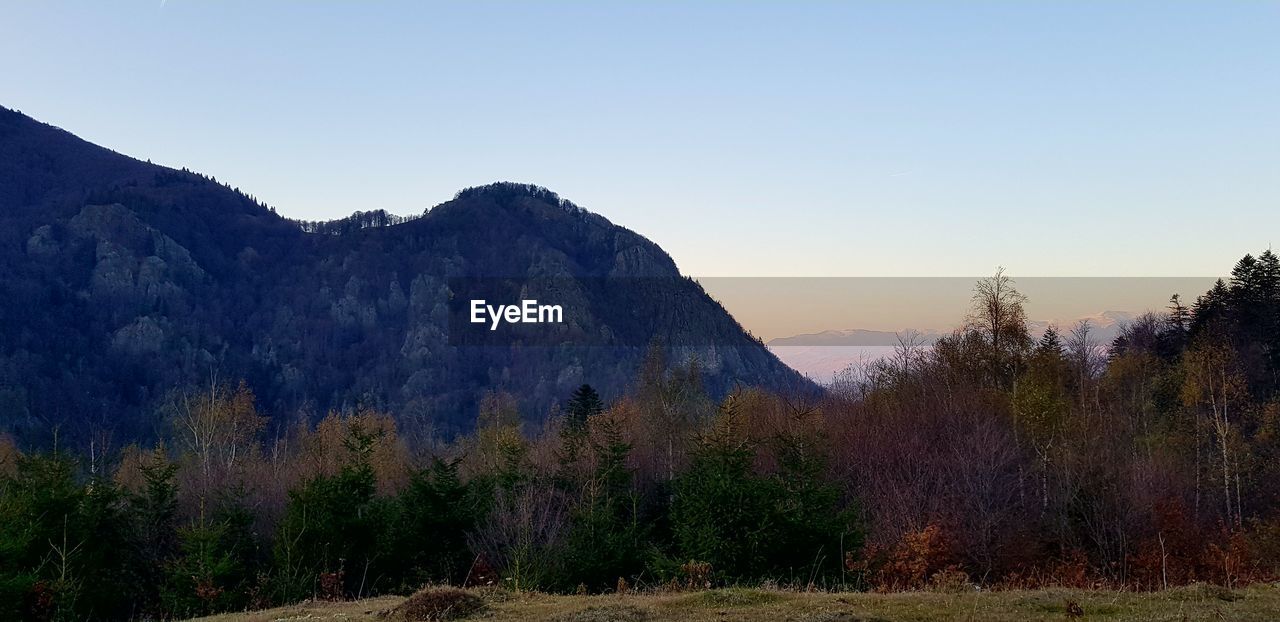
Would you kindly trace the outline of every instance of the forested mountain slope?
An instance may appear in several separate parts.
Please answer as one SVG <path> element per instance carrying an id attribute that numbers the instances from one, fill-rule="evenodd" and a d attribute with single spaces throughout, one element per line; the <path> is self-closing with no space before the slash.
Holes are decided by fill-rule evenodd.
<path id="1" fill-rule="evenodd" d="M 390 410 L 405 423 L 447 433 L 472 427 L 479 398 L 485 391 L 507 391 L 517 398 L 527 419 L 537 419 L 584 381 L 613 396 L 632 383 L 649 346 L 647 335 L 662 339 L 670 362 L 697 356 L 708 388 L 718 394 L 737 383 L 780 388 L 806 384 L 750 336 L 655 244 L 542 188 L 507 183 L 469 189 L 418 218 L 403 220 L 367 212 L 337 223 L 301 223 L 285 219 L 252 198 L 213 179 L 128 158 L 8 109 L 0 111 L 0 430 L 43 444 L 55 428 L 72 437 L 105 430 L 129 438 L 154 435 L 163 401 L 174 389 L 244 379 L 276 421 L 365 405 Z M 568 327 L 581 347 L 518 346 L 459 347 L 449 339 L 450 284 L 465 277 L 509 277 L 557 283 L 559 296 L 579 304 Z M 618 282 L 644 283 L 627 296 L 614 291 Z"/>

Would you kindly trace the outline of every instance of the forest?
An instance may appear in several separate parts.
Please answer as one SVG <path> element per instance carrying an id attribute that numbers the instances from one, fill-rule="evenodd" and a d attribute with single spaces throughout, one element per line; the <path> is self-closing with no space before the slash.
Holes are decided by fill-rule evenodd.
<path id="1" fill-rule="evenodd" d="M 0 441 L 0 618 L 39 620 L 176 618 L 314 599 L 340 600 L 414 591 L 426 584 L 489 586 L 505 590 L 588 593 L 762 585 L 801 590 L 901 591 L 961 586 L 997 589 L 1057 586 L 1153 591 L 1202 581 L 1232 588 L 1280 577 L 1280 262 L 1270 250 L 1240 260 L 1227 278 L 1188 304 L 1175 294 L 1164 312 L 1143 315 L 1110 344 L 1095 343 L 1086 324 L 1055 329 L 1034 341 L 1028 331 L 1024 297 L 1003 271 L 976 283 L 970 312 L 958 330 L 928 349 L 904 343 L 893 357 L 845 374 L 826 393 L 793 395 L 744 386 L 715 401 L 704 390 L 698 360 L 668 361 L 659 347 L 651 350 L 627 393 L 607 403 L 585 383 L 534 427 L 517 396 L 495 390 L 483 396 L 474 432 L 445 439 L 397 430 L 395 413 L 362 407 L 332 412 L 317 423 L 269 426 L 248 383 L 232 381 L 172 389 L 156 416 L 165 431 L 154 445 L 114 447 L 106 439 L 72 451 L 58 444 L 37 450 Z"/>

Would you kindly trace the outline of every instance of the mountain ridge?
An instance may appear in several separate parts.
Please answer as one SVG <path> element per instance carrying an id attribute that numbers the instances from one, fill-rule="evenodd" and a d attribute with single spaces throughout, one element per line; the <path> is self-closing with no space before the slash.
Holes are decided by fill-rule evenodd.
<path id="1" fill-rule="evenodd" d="M 469 188 L 415 218 L 379 227 L 384 218 L 363 213 L 336 235 L 304 232 L 302 222 L 284 218 L 250 196 L 203 175 L 134 160 L 11 110 L 0 110 L 0 305 L 0 319 L 8 326 L 0 340 L 0 428 L 23 437 L 40 436 L 60 424 L 76 435 L 109 428 L 127 439 L 162 433 L 161 407 L 169 390 L 208 382 L 210 377 L 245 379 L 276 422 L 365 406 L 393 411 L 404 424 L 448 434 L 469 429 L 484 391 L 507 391 L 520 398 L 525 419 L 537 423 L 579 383 L 590 382 L 611 398 L 631 387 L 647 347 L 606 337 L 617 334 L 706 335 L 703 343 L 665 348 L 671 361 L 698 356 L 709 391 L 721 394 L 736 384 L 805 385 L 696 284 L 680 274 L 675 262 L 654 242 L 537 186 L 504 182 Z M 462 349 L 448 342 L 451 277 L 561 278 L 575 300 L 593 301 L 574 327 L 584 335 L 599 336 L 599 347 Z M 606 283 L 631 277 L 656 279 L 654 300 L 670 301 L 671 312 L 651 306 L 643 318 L 633 309 L 611 308 Z"/>

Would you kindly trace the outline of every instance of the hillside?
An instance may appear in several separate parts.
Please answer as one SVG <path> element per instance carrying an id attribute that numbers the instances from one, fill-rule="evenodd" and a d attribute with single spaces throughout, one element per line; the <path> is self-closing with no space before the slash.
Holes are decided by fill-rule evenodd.
<path id="1" fill-rule="evenodd" d="M 246 195 L 211 178 L 131 159 L 10 110 L 0 108 L 0 323 L 0 430 L 31 442 L 46 443 L 52 430 L 75 437 L 105 431 L 130 439 L 158 433 L 158 409 L 174 388 L 244 379 L 277 422 L 361 405 L 387 409 L 407 423 L 449 434 L 471 428 L 479 397 L 487 390 L 508 391 L 519 398 L 525 417 L 537 421 L 581 383 L 591 383 L 609 399 L 629 387 L 651 342 L 666 344 L 667 361 L 699 360 L 708 389 L 720 394 L 736 383 L 780 388 L 804 383 L 746 332 L 653 242 L 538 187 L 504 183 L 466 190 L 418 218 L 403 221 L 358 215 L 347 222 L 321 224 L 290 221 Z M 450 340 L 451 285 L 480 277 L 504 277 L 537 284 L 574 305 L 565 335 L 521 347 L 522 340 L 474 347 Z"/>

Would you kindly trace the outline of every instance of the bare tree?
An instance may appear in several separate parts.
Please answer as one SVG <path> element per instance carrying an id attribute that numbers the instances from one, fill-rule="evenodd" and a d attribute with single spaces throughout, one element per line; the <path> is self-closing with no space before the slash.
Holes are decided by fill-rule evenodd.
<path id="1" fill-rule="evenodd" d="M 202 507 L 210 491 L 224 485 L 226 478 L 236 473 L 238 467 L 260 448 L 258 435 L 265 425 L 266 418 L 258 414 L 254 402 L 254 395 L 243 382 L 234 390 L 213 381 L 207 390 L 179 392 L 172 398 L 170 406 L 172 422 L 179 447 L 196 463 L 199 499 Z"/>
<path id="2" fill-rule="evenodd" d="M 1003 266 L 991 277 L 979 280 L 976 284 L 970 312 L 966 320 L 966 329 L 978 333 L 984 340 L 988 349 L 986 362 L 993 381 L 1003 386 L 1012 383 L 1022 358 L 1030 347 L 1031 341 L 1026 324 L 1027 319 L 1024 307 L 1027 298 L 1016 289 L 1013 279 L 1006 275 Z"/>
<path id="3" fill-rule="evenodd" d="M 510 583 L 509 587 L 516 591 L 535 589 L 542 586 L 554 568 L 556 549 L 565 535 L 568 527 L 568 515 L 567 502 L 563 494 L 553 489 L 525 484 L 514 489 L 497 487 L 489 517 L 468 538 L 472 549 L 501 572 Z"/>
<path id="4" fill-rule="evenodd" d="M 1233 447 L 1239 444 L 1238 432 L 1231 418 L 1240 416 L 1236 411 L 1241 408 L 1246 392 L 1244 380 L 1235 368 L 1233 353 L 1224 345 L 1211 343 L 1201 343 L 1187 352 L 1184 358 L 1186 377 L 1182 390 L 1183 404 L 1198 411 L 1207 408 L 1214 439 L 1217 443 L 1220 462 L 1226 523 L 1242 526 L 1241 503 L 1238 484 L 1233 498 Z"/>

